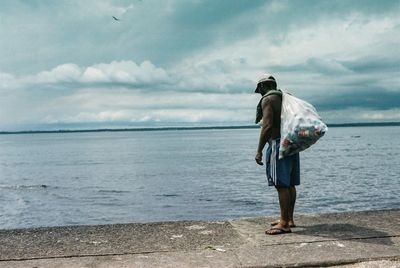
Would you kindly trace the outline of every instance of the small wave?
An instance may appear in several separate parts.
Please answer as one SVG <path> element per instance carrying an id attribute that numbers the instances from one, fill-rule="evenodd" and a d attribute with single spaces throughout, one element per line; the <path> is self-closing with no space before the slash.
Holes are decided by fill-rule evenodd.
<path id="1" fill-rule="evenodd" d="M 154 196 L 167 197 L 177 197 L 181 195 L 175 194 L 158 194 Z"/>
<path id="2" fill-rule="evenodd" d="M 262 202 L 249 200 L 233 200 L 232 199 L 228 200 L 230 203 L 244 205 L 253 206 L 257 205 L 262 204 Z"/>
<path id="3" fill-rule="evenodd" d="M 28 189 L 26 190 L 37 189 L 44 189 L 53 188 L 57 188 L 59 187 L 49 186 L 45 184 L 41 184 L 39 185 L 0 185 L 0 189 L 4 189 L 19 190 L 19 189 L 23 190 Z"/>
<path id="4" fill-rule="evenodd" d="M 103 193 L 129 193 L 132 191 L 122 190 L 98 190 L 98 192 Z"/>
<path id="5" fill-rule="evenodd" d="M 197 200 L 201 201 L 205 201 L 209 202 L 213 201 L 213 199 L 205 198 L 200 198 Z"/>

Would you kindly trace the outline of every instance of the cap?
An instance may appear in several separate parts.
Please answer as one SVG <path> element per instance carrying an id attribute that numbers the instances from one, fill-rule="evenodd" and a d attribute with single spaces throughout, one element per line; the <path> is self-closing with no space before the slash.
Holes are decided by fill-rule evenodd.
<path id="1" fill-rule="evenodd" d="M 260 83 L 269 81 L 271 82 L 275 82 L 276 84 L 276 81 L 274 77 L 270 74 L 266 74 L 268 73 L 264 74 L 260 77 L 260 78 L 257 83 L 257 86 L 254 92 L 257 93 L 259 93 L 259 87 Z"/>

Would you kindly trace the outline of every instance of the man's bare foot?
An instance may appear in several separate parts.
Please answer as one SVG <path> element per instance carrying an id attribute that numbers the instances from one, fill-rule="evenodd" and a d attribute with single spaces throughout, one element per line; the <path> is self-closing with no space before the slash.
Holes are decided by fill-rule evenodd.
<path id="1" fill-rule="evenodd" d="M 289 222 L 289 226 L 290 228 L 294 228 L 298 227 L 294 224 L 293 220 L 290 220 Z M 275 226 L 279 224 L 280 222 L 280 220 L 275 220 L 277 221 L 271 222 L 271 226 Z"/>
<path id="2" fill-rule="evenodd" d="M 278 222 L 278 224 L 271 228 L 265 231 L 265 234 L 270 235 L 277 235 L 282 234 L 291 233 L 291 229 L 290 228 L 286 228 L 280 224 Z"/>

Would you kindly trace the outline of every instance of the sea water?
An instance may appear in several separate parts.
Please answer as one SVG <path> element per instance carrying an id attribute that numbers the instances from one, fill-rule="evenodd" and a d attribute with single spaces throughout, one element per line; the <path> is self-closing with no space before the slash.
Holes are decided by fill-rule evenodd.
<path id="1" fill-rule="evenodd" d="M 221 220 L 255 216 L 275 215 L 279 213 L 279 208 L 276 189 L 267 186 L 265 167 L 257 165 L 254 160 L 260 129 L 204 129 L 198 130 L 134 131 L 122 132 L 60 133 L 0 135 L 0 229 L 49 226 L 188 220 Z M 398 141 L 400 136 L 400 127 L 340 127 L 330 128 L 328 133 L 313 146 L 300 154 L 301 168 L 301 185 L 297 187 L 298 197 L 295 212 L 301 214 L 400 208 L 400 145 Z"/>

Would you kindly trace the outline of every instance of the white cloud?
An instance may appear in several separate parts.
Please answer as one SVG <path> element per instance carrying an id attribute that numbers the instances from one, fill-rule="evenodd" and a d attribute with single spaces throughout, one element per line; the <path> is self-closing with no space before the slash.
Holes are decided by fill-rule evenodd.
<path id="1" fill-rule="evenodd" d="M 198 109 L 210 109 L 229 110 L 254 108 L 254 103 L 258 101 L 259 97 L 255 94 L 226 94 L 186 92 L 175 92 L 171 91 L 159 92 L 153 92 L 135 91 L 124 89 L 117 89 L 113 90 L 94 88 L 96 89 L 86 89 L 64 96 L 57 97 L 48 103 L 48 107 L 52 107 L 55 109 L 63 106 L 67 107 L 76 105 L 85 109 L 140 109 L 172 109 L 177 108 L 181 109 L 185 108 Z"/>
<path id="2" fill-rule="evenodd" d="M 148 121 L 168 121 L 197 122 L 203 120 L 215 122 L 252 122 L 255 112 L 254 103 L 258 102 L 258 97 L 254 95 L 242 94 L 229 95 L 221 94 L 188 93 L 174 92 L 164 92 L 152 93 L 140 92 L 122 89 L 112 91 L 106 90 L 98 90 L 87 89 L 67 96 L 61 97 L 47 103 L 48 115 L 41 119 L 44 122 L 56 122 L 54 118 L 59 118 L 57 122 L 74 122 L 85 121 L 94 122 L 117 121 L 139 122 Z M 57 113 L 60 108 L 64 113 L 60 119 Z"/>
<path id="3" fill-rule="evenodd" d="M 15 86 L 16 80 L 14 76 L 14 75 L 6 73 L 1 73 L 0 71 L 0 91 L 1 89 L 5 89 L 14 88 Z"/>
<path id="4" fill-rule="evenodd" d="M 399 16 L 366 18 L 364 15 L 356 13 L 344 18 L 328 18 L 308 27 L 298 28 L 293 27 L 288 33 L 286 37 L 283 45 L 273 47 L 270 56 L 279 56 L 278 62 L 284 64 L 302 63 L 311 57 L 319 58 L 318 57 L 339 60 L 352 59 L 366 55 L 370 55 L 382 54 L 387 55 L 388 51 L 380 51 L 378 48 L 383 44 L 389 44 L 392 42 L 398 42 L 399 38 L 397 34 L 399 30 L 397 26 L 400 22 Z"/>
<path id="5" fill-rule="evenodd" d="M 153 85 L 170 83 L 170 78 L 166 71 L 161 68 L 157 67 L 149 61 L 145 61 L 140 64 L 130 61 L 114 61 L 110 63 L 103 63 L 85 67 L 79 67 L 78 65 L 70 63 L 66 64 L 62 64 L 49 71 L 42 71 L 35 75 L 31 75 L 16 77 L 10 74 L 0 73 L 0 89 L 6 87 L 14 86 L 15 87 L 27 87 L 31 85 L 48 85 L 61 86 L 66 83 L 73 83 L 81 87 L 88 86 L 95 84 L 101 84 L 108 83 L 112 86 L 119 83 L 124 84 L 129 84 L 133 86 Z"/>
<path id="6" fill-rule="evenodd" d="M 10 74 L 2 74 L 0 77 L 0 89 L 5 85 L 23 88 L 34 86 L 38 87 L 43 86 L 48 86 L 56 88 L 66 88 L 77 89 L 85 87 L 107 87 L 111 88 L 120 87 L 131 87 L 139 89 L 148 88 L 155 91 L 163 91 L 168 90 L 186 92 L 190 91 L 195 92 L 199 91 L 204 92 L 231 92 L 229 93 L 241 92 L 249 86 L 249 81 L 245 79 L 242 75 L 235 75 L 236 66 L 245 64 L 243 59 L 232 59 L 227 62 L 217 60 L 210 63 L 204 64 L 200 62 L 193 66 L 188 66 L 184 68 L 179 67 L 168 72 L 162 68 L 156 66 L 149 61 L 144 61 L 138 65 L 132 61 L 114 61 L 110 63 L 102 63 L 93 65 L 86 67 L 81 67 L 73 63 L 62 64 L 48 71 L 42 71 L 35 75 L 31 75 L 15 77 Z"/>
<path id="7" fill-rule="evenodd" d="M 364 111 L 360 112 L 360 118 L 361 118 L 367 121 L 374 121 L 378 120 L 383 121 L 400 121 L 400 109 L 398 108 L 396 109 L 384 110 Z"/>
<path id="8" fill-rule="evenodd" d="M 325 122 L 334 123 L 343 123 L 366 122 L 400 122 L 400 108 L 391 109 L 385 110 L 369 109 L 361 108 L 349 108 L 347 109 L 333 110 L 327 111 L 323 111 L 319 112 L 320 115 Z"/>
<path id="9" fill-rule="evenodd" d="M 80 79 L 82 71 L 80 67 L 75 64 L 63 64 L 56 67 L 49 71 L 45 71 L 41 72 L 34 76 L 28 76 L 22 79 L 22 81 L 28 84 L 30 83 L 34 84 L 38 84 L 42 83 L 46 84 L 51 83 L 68 82 L 72 82 L 77 81 Z"/>
<path id="10" fill-rule="evenodd" d="M 226 94 L 170 91 L 152 91 L 132 90 L 121 87 L 112 89 L 95 87 L 96 88 L 84 88 L 71 91 L 67 90 L 61 91 L 61 95 L 37 99 L 35 103 L 10 97 L 7 105 L 3 105 L 0 115 L 0 126 L 7 124 L 32 122 L 50 124 L 63 123 L 106 122 L 174 122 L 181 123 L 210 122 L 252 124 L 255 114 L 255 107 L 259 97 L 252 94 Z M 24 92 L 25 99 L 31 99 L 37 94 L 45 91 L 37 91 L 33 90 Z M 13 113 L 12 117 L 6 116 Z"/>
<path id="11" fill-rule="evenodd" d="M 62 123 L 101 122 L 128 122 L 132 123 L 149 122 L 163 122 L 196 123 L 202 122 L 217 123 L 230 123 L 245 122 L 248 118 L 248 111 L 246 110 L 238 116 L 237 111 L 227 110 L 221 110 L 205 109 L 199 110 L 187 108 L 183 109 L 172 109 L 146 110 L 118 110 L 95 112 L 81 112 L 75 115 L 70 115 L 72 116 L 65 115 L 57 119 L 50 115 L 47 116 L 40 122 L 53 124 L 58 123 Z M 239 112 L 243 112 L 241 109 Z"/>
<path id="12" fill-rule="evenodd" d="M 161 68 L 157 67 L 150 62 L 149 61 L 145 61 L 138 65 L 131 61 L 123 61 L 115 62 L 115 61 L 108 64 L 99 64 L 91 66 L 85 69 L 82 75 L 80 82 L 115 82 L 120 83 L 143 84 L 151 84 L 164 83 L 168 82 L 169 78 L 167 72 Z"/>

